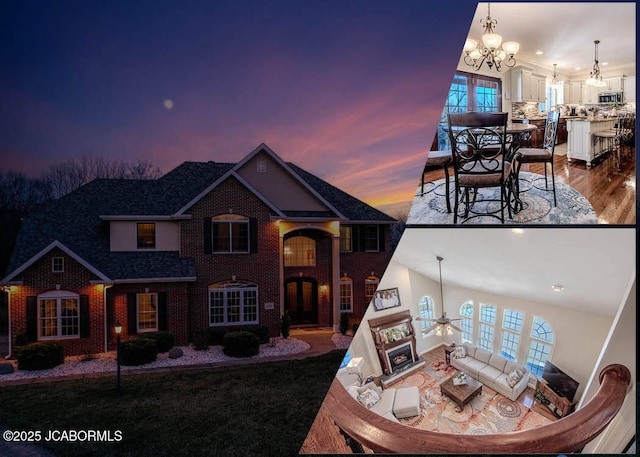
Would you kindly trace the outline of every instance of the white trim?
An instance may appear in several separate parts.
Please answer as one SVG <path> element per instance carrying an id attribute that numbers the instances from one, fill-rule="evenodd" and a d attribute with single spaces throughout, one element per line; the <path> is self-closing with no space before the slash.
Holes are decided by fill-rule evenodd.
<path id="1" fill-rule="evenodd" d="M 80 294 L 66 290 L 53 290 L 38 295 L 36 296 L 37 312 L 37 340 L 41 341 L 71 339 L 76 339 L 80 338 L 81 331 L 80 327 L 81 317 Z M 77 309 L 77 320 L 78 330 L 77 334 L 71 335 L 62 335 L 62 299 L 73 299 L 76 301 Z M 41 308 L 43 300 L 56 300 L 56 336 L 42 336 L 42 320 L 51 318 L 42 317 Z"/>
<path id="2" fill-rule="evenodd" d="M 192 215 L 182 215 L 178 216 L 174 215 L 100 215 L 99 218 L 105 221 L 162 221 L 183 220 L 187 220 L 191 219 Z"/>
<path id="3" fill-rule="evenodd" d="M 42 257 L 54 248 L 58 248 L 60 249 L 88 270 L 104 281 L 111 281 L 108 277 L 83 259 L 78 255 L 59 241 L 55 240 L 32 257 L 15 270 L 9 275 L 0 281 L 0 284 L 4 284 L 11 280 L 31 266 Z"/>
<path id="4" fill-rule="evenodd" d="M 54 273 L 64 273 L 65 269 L 64 261 L 64 257 L 62 256 L 53 256 L 51 259 L 52 262 L 51 267 L 51 272 Z M 61 269 L 56 270 L 55 266 L 55 260 L 60 258 L 61 262 Z"/>
<path id="5" fill-rule="evenodd" d="M 158 324 L 159 318 L 158 314 L 159 302 L 159 294 L 156 292 L 141 292 L 136 294 L 136 333 L 139 334 L 141 333 L 156 332 L 158 331 Z M 140 312 L 139 305 L 140 307 L 139 298 L 142 295 L 155 296 L 155 306 L 156 304 L 155 312 L 155 327 L 142 329 L 140 327 L 140 322 L 139 318 L 140 316 Z M 147 314 L 153 314 L 151 313 L 144 313 Z"/>

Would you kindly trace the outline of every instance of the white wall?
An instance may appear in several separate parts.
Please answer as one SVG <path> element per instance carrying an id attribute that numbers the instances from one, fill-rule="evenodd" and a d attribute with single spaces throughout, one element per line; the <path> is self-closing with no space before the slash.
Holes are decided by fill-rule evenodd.
<path id="1" fill-rule="evenodd" d="M 112 252 L 125 251 L 125 252 L 134 251 L 138 251 L 137 244 L 137 221 L 110 221 L 110 247 Z M 144 251 L 180 251 L 180 241 L 179 222 L 165 221 L 159 221 L 154 223 L 156 224 L 156 249 L 144 249 Z"/>

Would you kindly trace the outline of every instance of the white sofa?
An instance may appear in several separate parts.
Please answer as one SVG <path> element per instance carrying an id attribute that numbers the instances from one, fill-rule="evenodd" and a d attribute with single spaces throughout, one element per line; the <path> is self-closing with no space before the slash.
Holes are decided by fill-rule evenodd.
<path id="1" fill-rule="evenodd" d="M 453 353 L 450 361 L 451 365 L 469 375 L 483 384 L 514 401 L 523 393 L 527 386 L 530 372 L 526 367 L 506 359 L 498 355 L 468 343 L 463 343 L 465 356 L 460 358 L 455 358 L 455 352 Z M 514 370 L 518 371 L 522 374 L 517 381 L 512 379 L 515 383 L 512 387 L 509 383 L 509 377 Z"/>

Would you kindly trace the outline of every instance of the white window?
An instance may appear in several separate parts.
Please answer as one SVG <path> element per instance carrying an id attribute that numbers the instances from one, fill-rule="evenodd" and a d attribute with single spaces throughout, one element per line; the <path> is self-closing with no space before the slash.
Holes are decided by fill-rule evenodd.
<path id="1" fill-rule="evenodd" d="M 480 303 L 480 324 L 479 328 L 480 332 L 479 339 L 479 345 L 480 347 L 489 351 L 493 351 L 493 345 L 495 329 L 494 328 L 496 320 L 496 307 L 494 306 Z"/>
<path id="2" fill-rule="evenodd" d="M 434 309 L 434 302 L 430 296 L 424 296 L 419 299 L 418 308 L 419 316 L 422 318 L 426 318 L 431 319 L 435 318 Z M 431 321 L 421 321 L 421 330 L 423 331 L 435 323 Z M 429 331 L 427 334 L 423 333 L 423 336 L 434 334 L 434 330 Z"/>
<path id="3" fill-rule="evenodd" d="M 470 318 L 468 319 L 464 319 L 460 321 L 461 326 L 462 330 L 461 337 L 461 341 L 471 343 L 473 342 L 473 324 L 474 306 L 473 301 L 468 301 L 462 304 L 460 311 L 461 316 Z"/>
<path id="4" fill-rule="evenodd" d="M 226 325 L 231 324 L 253 324 L 259 322 L 258 307 L 258 287 L 256 284 L 244 281 L 230 281 L 211 285 L 209 288 L 209 310 L 210 326 Z"/>
<path id="5" fill-rule="evenodd" d="M 215 253 L 248 253 L 250 244 L 249 233 L 249 218 L 247 217 L 235 214 L 223 214 L 212 218 L 212 251 Z"/>
<path id="6" fill-rule="evenodd" d="M 545 320 L 535 315 L 531 328 L 529 352 L 527 360 L 527 366 L 533 375 L 541 376 L 546 361 L 550 356 L 554 341 L 554 337 L 553 330 Z"/>
<path id="7" fill-rule="evenodd" d="M 340 226 L 340 252 L 352 252 L 353 248 L 352 241 L 352 226 Z"/>
<path id="8" fill-rule="evenodd" d="M 64 257 L 52 257 L 52 272 L 55 273 L 63 273 L 64 271 Z"/>
<path id="9" fill-rule="evenodd" d="M 352 301 L 353 303 L 353 296 L 352 287 L 353 283 L 351 278 L 345 277 L 340 277 L 340 312 L 352 312 L 353 308 Z"/>
<path id="10" fill-rule="evenodd" d="M 261 173 L 265 173 L 267 170 L 267 163 L 266 159 L 257 159 L 256 163 L 257 165 L 257 172 Z"/>
<path id="11" fill-rule="evenodd" d="M 57 339 L 79 337 L 80 331 L 80 315 L 79 296 L 71 292 L 63 291 L 53 291 L 38 296 L 38 331 L 39 339 Z"/>
<path id="12" fill-rule="evenodd" d="M 141 293 L 137 295 L 137 328 L 138 332 L 144 332 L 157 331 L 158 327 L 157 325 L 158 319 L 157 309 L 158 307 L 158 297 L 157 293 Z"/>
<path id="13" fill-rule="evenodd" d="M 316 242 L 314 239 L 304 236 L 294 236 L 284 240 L 284 266 L 316 266 Z"/>
<path id="14" fill-rule="evenodd" d="M 503 314 L 502 329 L 503 329 L 502 338 L 502 344 L 501 355 L 511 361 L 516 361 L 520 342 L 520 335 L 522 331 L 524 319 L 524 313 L 522 312 L 506 309 Z"/>
<path id="15" fill-rule="evenodd" d="M 369 304 L 373 300 L 374 296 L 379 284 L 379 278 L 372 275 L 365 278 L 365 303 Z"/>

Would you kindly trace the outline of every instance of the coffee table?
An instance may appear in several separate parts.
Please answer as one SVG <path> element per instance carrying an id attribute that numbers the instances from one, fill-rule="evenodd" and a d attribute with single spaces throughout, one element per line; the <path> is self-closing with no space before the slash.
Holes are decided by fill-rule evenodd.
<path id="1" fill-rule="evenodd" d="M 482 384 L 469 376 L 466 377 L 467 382 L 466 384 L 458 385 L 454 385 L 453 381 L 454 375 L 445 381 L 440 385 L 442 394 L 447 396 L 461 408 L 482 392 Z"/>

